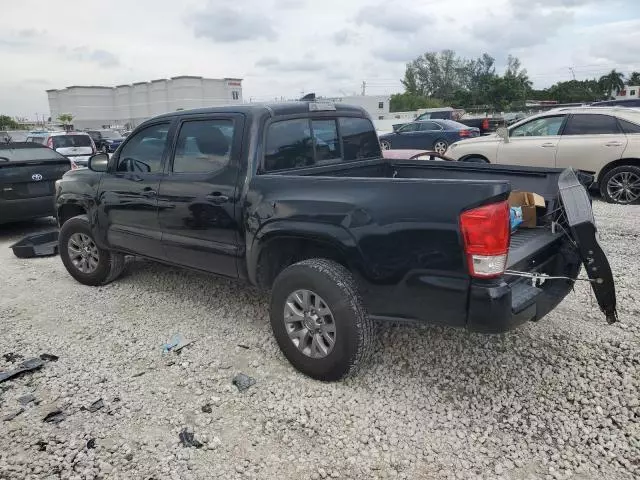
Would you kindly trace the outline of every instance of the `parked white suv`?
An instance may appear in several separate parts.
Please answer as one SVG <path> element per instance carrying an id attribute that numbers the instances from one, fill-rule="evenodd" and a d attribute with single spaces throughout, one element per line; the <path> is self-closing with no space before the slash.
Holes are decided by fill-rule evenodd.
<path id="1" fill-rule="evenodd" d="M 88 133 L 84 132 L 74 132 L 59 131 L 55 132 L 41 132 L 30 134 L 25 141 L 30 142 L 40 143 L 45 145 L 70 159 L 73 165 L 80 167 L 86 167 L 90 156 L 96 153 L 96 147 L 92 139 Z"/>
<path id="2" fill-rule="evenodd" d="M 446 155 L 459 161 L 480 162 L 545 167 L 572 167 L 595 175 L 597 185 L 604 199 L 612 203 L 630 204 L 640 202 L 640 109 L 613 107 L 578 107 L 567 109 L 557 109 L 527 118 L 494 135 L 462 140 L 450 146 Z"/>

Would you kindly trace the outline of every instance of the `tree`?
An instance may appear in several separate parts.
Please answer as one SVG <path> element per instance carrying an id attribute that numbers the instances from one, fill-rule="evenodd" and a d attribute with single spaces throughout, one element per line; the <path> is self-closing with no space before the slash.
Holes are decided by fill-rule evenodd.
<path id="1" fill-rule="evenodd" d="M 20 129 L 20 124 L 17 122 L 12 118 L 6 115 L 0 115 L 0 130 L 13 130 Z"/>
<path id="2" fill-rule="evenodd" d="M 607 96 L 610 97 L 615 93 L 617 94 L 620 91 L 624 89 L 624 75 L 614 69 L 609 74 L 602 76 L 599 80 L 600 85 L 602 90 L 606 92 Z"/>
<path id="3" fill-rule="evenodd" d="M 74 118 L 72 114 L 66 113 L 62 113 L 64 114 L 61 114 L 57 117 L 58 121 L 62 123 L 65 128 L 67 131 L 70 127 Z"/>
<path id="4" fill-rule="evenodd" d="M 406 92 L 404 93 L 391 95 L 390 102 L 390 112 L 412 111 L 423 108 L 434 108 L 443 106 L 442 102 L 437 99 L 428 97 L 413 93 Z"/>
<path id="5" fill-rule="evenodd" d="M 640 72 L 634 71 L 629 75 L 627 83 L 629 85 L 636 86 L 640 85 Z"/>

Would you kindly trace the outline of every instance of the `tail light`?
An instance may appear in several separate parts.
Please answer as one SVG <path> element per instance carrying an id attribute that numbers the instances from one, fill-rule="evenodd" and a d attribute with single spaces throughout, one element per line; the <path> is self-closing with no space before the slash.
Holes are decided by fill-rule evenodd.
<path id="1" fill-rule="evenodd" d="M 463 212 L 460 216 L 460 223 L 470 275 L 478 278 L 490 278 L 502 275 L 505 271 L 510 241 L 509 208 L 507 201 L 483 206 Z"/>
<path id="2" fill-rule="evenodd" d="M 54 149 L 53 137 L 49 137 L 47 140 L 47 147 Z"/>
<path id="3" fill-rule="evenodd" d="M 91 137 L 90 139 L 92 151 L 92 154 L 95 154 L 97 151 L 97 149 L 94 141 Z"/>
<path id="4" fill-rule="evenodd" d="M 485 118 L 482 122 L 482 124 L 481 125 L 483 130 L 489 130 L 490 124 L 489 125 L 489 120 Z"/>
<path id="5" fill-rule="evenodd" d="M 71 166 L 71 170 L 75 170 L 79 168 L 79 166 L 72 160 L 70 160 Z"/>
<path id="6" fill-rule="evenodd" d="M 472 136 L 472 131 L 470 130 L 460 130 L 459 132 L 459 136 L 462 137 L 468 137 Z"/>

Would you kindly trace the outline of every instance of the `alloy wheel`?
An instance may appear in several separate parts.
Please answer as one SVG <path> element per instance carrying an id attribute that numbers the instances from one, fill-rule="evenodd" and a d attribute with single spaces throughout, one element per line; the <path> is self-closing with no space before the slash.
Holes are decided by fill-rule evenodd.
<path id="1" fill-rule="evenodd" d="M 387 141 L 381 141 L 380 143 L 382 150 L 390 150 L 391 148 L 391 144 Z"/>
<path id="2" fill-rule="evenodd" d="M 607 183 L 607 193 L 616 203 L 627 204 L 633 203 L 640 198 L 640 176 L 633 172 L 626 172 L 622 171 L 612 176 Z"/>
<path id="3" fill-rule="evenodd" d="M 444 154 L 446 151 L 448 147 L 447 143 L 443 141 L 437 141 L 434 145 L 434 151 L 435 151 L 440 154 Z"/>
<path id="4" fill-rule="evenodd" d="M 85 274 L 91 274 L 97 269 L 100 257 L 98 249 L 94 241 L 89 235 L 82 233 L 73 233 L 68 240 L 67 248 L 70 260 L 77 270 Z"/>
<path id="5" fill-rule="evenodd" d="M 334 347 L 336 339 L 336 326 L 332 312 L 324 300 L 313 291 L 301 289 L 293 292 L 286 299 L 284 310 L 284 321 L 287 334 L 292 342 L 300 352 L 309 357 L 318 359 L 323 358 L 330 354 Z"/>

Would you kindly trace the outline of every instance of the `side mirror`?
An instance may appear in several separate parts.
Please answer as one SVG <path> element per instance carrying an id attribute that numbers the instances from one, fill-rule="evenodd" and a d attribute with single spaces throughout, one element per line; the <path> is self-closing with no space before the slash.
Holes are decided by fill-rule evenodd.
<path id="1" fill-rule="evenodd" d="M 504 140 L 505 143 L 509 143 L 509 133 L 508 129 L 504 127 L 501 127 L 496 130 L 497 135 Z"/>
<path id="2" fill-rule="evenodd" d="M 109 160 L 108 154 L 104 153 L 99 153 L 90 157 L 88 161 L 88 168 L 93 171 L 102 173 L 107 171 L 108 164 Z"/>

